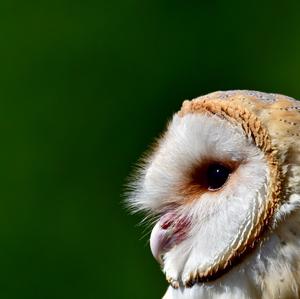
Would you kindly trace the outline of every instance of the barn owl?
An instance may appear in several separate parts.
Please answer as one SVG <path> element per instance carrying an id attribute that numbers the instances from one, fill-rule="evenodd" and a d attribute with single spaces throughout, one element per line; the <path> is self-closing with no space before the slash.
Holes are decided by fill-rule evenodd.
<path id="1" fill-rule="evenodd" d="M 239 90 L 216 92 L 188 101 L 184 101 L 180 111 L 173 116 L 165 132 L 155 145 L 151 154 L 147 155 L 138 171 L 128 203 L 137 211 L 141 210 L 153 216 L 155 221 L 150 240 L 151 251 L 160 264 L 169 284 L 163 299 L 242 298 L 300 298 L 300 106 L 300 102 L 283 95 Z"/>

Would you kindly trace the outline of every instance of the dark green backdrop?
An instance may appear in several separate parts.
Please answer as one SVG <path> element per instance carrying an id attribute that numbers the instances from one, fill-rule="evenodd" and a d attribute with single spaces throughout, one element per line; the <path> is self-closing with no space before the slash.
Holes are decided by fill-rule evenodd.
<path id="1" fill-rule="evenodd" d="M 139 0 L 87 1 L 7 1 L 0 3 L 0 129 L 1 133 L 0 233 L 0 298 L 19 298 L 73 298 L 91 299 L 106 298 L 160 298 L 166 286 L 159 268 L 151 256 L 143 228 L 138 226 L 141 216 L 130 216 L 121 203 L 124 183 L 138 157 L 162 130 L 166 121 L 180 106 L 182 100 L 220 89 L 252 89 L 281 93 L 300 98 L 300 1 L 282 1 L 279 5 L 274 1 L 245 5 L 246 1 L 145 1 Z"/>

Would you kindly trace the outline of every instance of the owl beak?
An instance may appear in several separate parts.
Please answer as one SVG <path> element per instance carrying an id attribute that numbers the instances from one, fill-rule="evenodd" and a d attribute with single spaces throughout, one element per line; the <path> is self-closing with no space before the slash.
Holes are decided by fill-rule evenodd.
<path id="1" fill-rule="evenodd" d="M 162 216 L 159 220 L 154 227 L 151 233 L 150 241 L 150 245 L 151 251 L 155 259 L 162 265 L 163 263 L 162 256 L 170 249 L 178 244 L 186 238 L 188 227 L 190 226 L 190 222 L 188 218 L 184 217 L 179 217 L 174 212 L 169 212 Z"/>
<path id="2" fill-rule="evenodd" d="M 162 256 L 166 248 L 168 238 L 167 237 L 167 232 L 162 229 L 161 226 L 160 222 L 157 222 L 153 229 L 151 233 L 150 242 L 150 246 L 152 254 L 157 261 L 161 264 L 163 263 L 162 258 Z"/>

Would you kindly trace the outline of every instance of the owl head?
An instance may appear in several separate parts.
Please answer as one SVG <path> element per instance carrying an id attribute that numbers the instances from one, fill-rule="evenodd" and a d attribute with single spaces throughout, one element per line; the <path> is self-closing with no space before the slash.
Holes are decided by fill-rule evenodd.
<path id="1" fill-rule="evenodd" d="M 291 98 L 282 95 L 248 91 L 228 91 L 212 93 L 189 101 L 184 101 L 180 111 L 174 115 L 162 137 L 155 145 L 151 154 L 147 156 L 138 172 L 129 201 L 133 209 L 146 211 L 149 215 L 154 215 L 157 220 L 151 233 L 150 244 L 153 255 L 160 263 L 168 281 L 175 288 L 190 288 L 195 284 L 213 281 L 229 272 L 237 265 L 247 258 L 279 226 L 284 222 L 286 217 L 299 207 L 300 199 L 300 140 L 300 104 Z"/>

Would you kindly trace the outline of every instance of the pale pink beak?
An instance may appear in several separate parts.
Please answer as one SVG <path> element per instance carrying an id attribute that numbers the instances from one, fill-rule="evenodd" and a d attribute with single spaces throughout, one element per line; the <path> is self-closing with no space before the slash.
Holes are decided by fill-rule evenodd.
<path id="1" fill-rule="evenodd" d="M 187 235 L 187 231 L 190 225 L 189 219 L 185 217 L 179 216 L 172 212 L 168 212 L 160 218 L 160 219 L 153 228 L 150 239 L 150 245 L 151 251 L 156 260 L 161 264 L 163 264 L 162 255 L 172 248 L 177 245 L 185 239 Z"/>

